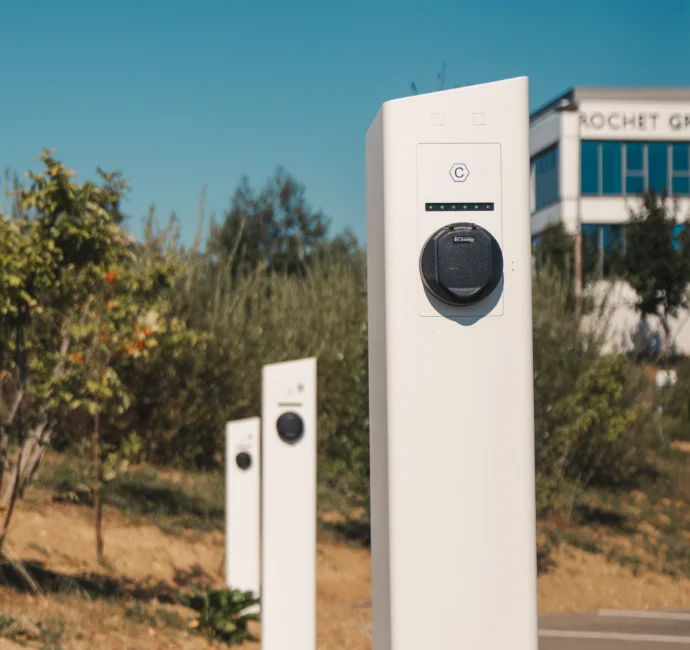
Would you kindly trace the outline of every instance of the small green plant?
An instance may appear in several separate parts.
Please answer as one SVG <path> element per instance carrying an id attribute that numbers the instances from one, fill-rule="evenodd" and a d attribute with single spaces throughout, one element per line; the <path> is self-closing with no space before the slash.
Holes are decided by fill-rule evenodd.
<path id="1" fill-rule="evenodd" d="M 180 601 L 198 614 L 190 623 L 190 627 L 210 639 L 222 642 L 229 646 L 241 644 L 246 641 L 257 641 L 248 628 L 249 621 L 260 621 L 260 615 L 246 611 L 260 602 L 254 597 L 251 592 L 232 589 L 221 589 L 217 590 L 208 588 L 204 591 L 191 587 L 192 595 L 180 594 Z"/>
<path id="2" fill-rule="evenodd" d="M 623 555 L 618 558 L 619 564 L 624 567 L 629 565 L 632 569 L 633 576 L 638 577 L 639 573 L 642 562 L 641 558 L 635 555 Z"/>
<path id="3" fill-rule="evenodd" d="M 65 633 L 66 627 L 65 622 L 60 619 L 50 618 L 38 624 L 40 632 L 40 638 L 42 643 L 41 650 L 64 650 L 60 642 Z"/>
<path id="4" fill-rule="evenodd" d="M 141 603 L 137 601 L 132 606 L 125 608 L 125 617 L 126 617 L 138 623 L 142 623 L 154 628 L 157 627 L 157 622 L 156 617 L 147 611 L 145 607 L 143 607 Z"/>
<path id="5" fill-rule="evenodd" d="M 593 540 L 578 536 L 571 533 L 563 535 L 563 540 L 572 547 L 578 548 L 592 554 L 598 554 L 602 553 L 602 550 L 597 543 Z"/>
<path id="6" fill-rule="evenodd" d="M 175 611 L 158 607 L 153 614 L 148 610 L 138 601 L 125 609 L 125 616 L 130 619 L 136 622 L 145 624 L 150 627 L 155 628 L 161 627 L 172 629 L 186 629 L 186 623 L 180 615 Z"/>
<path id="7" fill-rule="evenodd" d="M 20 624 L 12 617 L 7 617 L 0 614 L 0 637 L 6 638 L 12 640 L 16 640 L 23 636 L 23 630 Z"/>
<path id="8" fill-rule="evenodd" d="M 51 554 L 50 553 L 45 547 L 35 543 L 29 543 L 28 546 L 31 549 L 47 557 Z"/>

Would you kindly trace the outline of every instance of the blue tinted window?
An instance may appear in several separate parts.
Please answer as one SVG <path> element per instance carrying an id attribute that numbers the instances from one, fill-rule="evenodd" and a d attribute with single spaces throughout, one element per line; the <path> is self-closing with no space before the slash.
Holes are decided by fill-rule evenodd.
<path id="1" fill-rule="evenodd" d="M 622 176 L 621 151 L 621 144 L 618 142 L 611 142 L 607 141 L 602 143 L 602 194 L 621 194 Z"/>
<path id="2" fill-rule="evenodd" d="M 599 232 L 601 227 L 596 224 L 582 224 L 582 236 L 585 243 L 598 249 L 599 245 Z"/>
<path id="3" fill-rule="evenodd" d="M 690 176 L 683 177 L 676 177 L 672 179 L 672 193 L 675 195 L 685 195 L 690 194 Z"/>
<path id="4" fill-rule="evenodd" d="M 603 247 L 605 252 L 610 252 L 617 247 L 622 246 L 623 240 L 623 226 L 619 224 L 601 225 L 601 227 L 603 234 Z"/>
<path id="5" fill-rule="evenodd" d="M 616 258 L 621 252 L 624 246 L 624 227 L 619 224 L 601 225 L 602 232 L 603 264 L 603 272 L 604 276 L 609 276 L 614 272 L 613 264 Z"/>
<path id="6" fill-rule="evenodd" d="M 557 201 L 559 197 L 558 158 L 558 148 L 554 147 L 534 158 L 535 180 L 535 211 Z"/>
<path id="7" fill-rule="evenodd" d="M 626 143 L 626 167 L 628 171 L 643 171 L 643 143 Z"/>
<path id="8" fill-rule="evenodd" d="M 582 141 L 581 146 L 581 193 L 585 195 L 599 194 L 599 159 L 598 157 L 599 143 L 594 141 Z"/>
<path id="9" fill-rule="evenodd" d="M 672 151 L 673 171 L 688 171 L 690 167 L 690 145 L 687 143 L 674 143 L 672 146 Z"/>
<path id="10" fill-rule="evenodd" d="M 668 190 L 668 167 L 667 144 L 662 142 L 652 142 L 648 144 L 648 161 L 649 187 L 658 193 Z"/>
<path id="11" fill-rule="evenodd" d="M 644 178 L 641 176 L 628 176 L 626 179 L 626 194 L 639 194 L 644 192 Z"/>
<path id="12" fill-rule="evenodd" d="M 673 233 L 673 245 L 675 249 L 677 249 L 681 248 L 680 242 L 677 241 L 678 234 L 683 230 L 685 229 L 685 224 L 678 224 L 674 226 Z"/>

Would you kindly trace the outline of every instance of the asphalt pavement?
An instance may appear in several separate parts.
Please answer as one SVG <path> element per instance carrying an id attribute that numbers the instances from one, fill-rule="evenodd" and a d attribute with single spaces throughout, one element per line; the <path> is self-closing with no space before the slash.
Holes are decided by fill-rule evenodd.
<path id="1" fill-rule="evenodd" d="M 557 614 L 541 616 L 539 622 L 539 650 L 658 650 L 674 648 L 690 648 L 690 611 L 671 610 L 620 611 L 614 610 L 604 610 L 589 614 Z"/>

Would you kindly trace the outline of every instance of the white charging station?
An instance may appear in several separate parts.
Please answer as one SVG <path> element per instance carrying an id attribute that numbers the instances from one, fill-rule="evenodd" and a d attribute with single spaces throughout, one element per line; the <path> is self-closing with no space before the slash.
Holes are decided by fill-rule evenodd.
<path id="1" fill-rule="evenodd" d="M 226 583 L 229 588 L 251 591 L 257 598 L 260 594 L 260 509 L 261 505 L 260 498 L 261 457 L 260 452 L 260 418 L 253 417 L 227 423 L 226 428 Z"/>
<path id="2" fill-rule="evenodd" d="M 373 650 L 453 650 L 457 648 L 537 650 L 537 623 L 530 214 L 529 210 L 528 81 L 524 77 L 385 102 L 366 135 L 366 152 L 373 605 Z"/>
<path id="3" fill-rule="evenodd" d="M 315 650 L 316 644 L 316 451 L 317 447 L 316 404 L 316 359 L 309 358 L 263 366 L 262 380 L 262 447 L 263 451 L 262 480 L 262 650 Z"/>

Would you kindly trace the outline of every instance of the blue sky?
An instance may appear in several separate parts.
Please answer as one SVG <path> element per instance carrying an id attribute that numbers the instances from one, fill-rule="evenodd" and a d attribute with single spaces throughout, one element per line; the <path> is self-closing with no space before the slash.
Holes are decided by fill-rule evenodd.
<path id="1" fill-rule="evenodd" d="M 122 170 L 133 188 L 125 208 L 131 216 L 130 226 L 136 234 L 151 202 L 164 220 L 173 209 L 181 220 L 183 240 L 190 243 L 196 230 L 201 187 L 207 185 L 207 212 L 222 216 L 243 173 L 260 187 L 280 163 L 306 186 L 309 202 L 331 216 L 333 234 L 348 226 L 364 239 L 364 134 L 382 101 L 409 94 L 411 80 L 423 91 L 434 90 L 440 65 L 446 61 L 448 85 L 466 85 L 522 75 L 530 76 L 532 109 L 573 85 L 623 85 L 690 86 L 689 0 L 583 0 L 579 2 L 491 0 L 481 2 L 425 0 L 318 2 L 311 0 L 276 2 L 120 0 L 116 2 L 5 2 L 0 19 L 0 164 L 22 172 L 34 167 L 42 146 L 57 148 L 57 155 L 84 178 L 92 177 L 96 166 Z"/>

